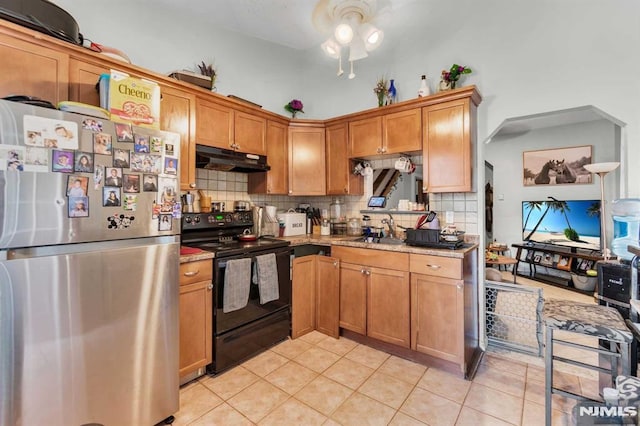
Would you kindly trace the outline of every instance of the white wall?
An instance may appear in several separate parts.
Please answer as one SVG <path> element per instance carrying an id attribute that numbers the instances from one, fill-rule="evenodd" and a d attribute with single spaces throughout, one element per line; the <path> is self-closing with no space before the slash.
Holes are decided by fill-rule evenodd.
<path id="1" fill-rule="evenodd" d="M 586 145 L 593 145 L 592 162 L 606 162 L 616 160 L 615 144 L 616 130 L 614 124 L 606 120 L 599 120 L 593 122 L 547 128 L 489 143 L 485 150 L 485 159 L 494 165 L 493 175 L 494 193 L 494 219 L 493 236 L 497 241 L 510 244 L 522 242 L 521 201 L 545 201 L 549 195 L 561 200 L 600 199 L 599 177 L 593 175 L 592 184 L 548 185 L 523 186 L 523 151 Z M 605 193 L 609 206 L 612 199 L 618 198 L 618 186 L 619 170 L 608 174 L 605 180 Z M 611 235 L 612 222 L 608 214 L 607 225 L 609 240 Z"/>
<path id="2" fill-rule="evenodd" d="M 372 89 L 379 75 L 395 78 L 400 100 L 414 98 L 421 74 L 428 74 L 434 89 L 441 70 L 455 62 L 472 67 L 474 72 L 462 80 L 462 84 L 477 84 L 484 99 L 479 109 L 478 138 L 481 142 L 506 118 L 587 105 L 593 105 L 626 123 L 623 140 L 628 146 L 628 159 L 640 158 L 640 85 L 634 71 L 640 68 L 640 2 L 633 0 L 459 0 L 455 2 L 417 1 L 414 6 L 402 8 L 394 18 L 401 21 L 406 14 L 420 14 L 425 18 L 416 25 L 407 25 L 399 35 L 387 34 L 385 43 L 368 58 L 356 63 L 356 79 L 336 78 L 337 61 L 324 57 L 319 48 L 297 51 L 210 27 L 204 18 L 188 18 L 181 10 L 189 6 L 177 1 L 174 10 L 162 10 L 148 0 L 99 0 L 91 1 L 55 0 L 75 17 L 84 35 L 92 40 L 124 50 L 135 63 L 161 73 L 191 66 L 203 58 L 214 58 L 220 72 L 219 93 L 238 95 L 263 105 L 265 109 L 286 115 L 282 106 L 294 97 L 303 99 L 307 118 L 325 118 L 373 107 L 377 104 Z M 640 168 L 629 168 L 628 196 L 640 197 Z M 478 161 L 479 182 L 483 181 L 483 149 L 480 145 Z M 392 41 L 402 41 L 401 47 L 391 48 Z"/>

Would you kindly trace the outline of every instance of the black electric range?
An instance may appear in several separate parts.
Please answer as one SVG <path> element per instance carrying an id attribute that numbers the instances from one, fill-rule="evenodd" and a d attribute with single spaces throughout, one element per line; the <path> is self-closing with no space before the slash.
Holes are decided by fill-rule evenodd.
<path id="1" fill-rule="evenodd" d="M 241 254 L 288 246 L 290 242 L 270 237 L 261 237 L 254 241 L 240 241 L 240 235 L 253 232 L 253 218 L 251 212 L 218 212 L 216 213 L 184 213 L 182 217 L 181 244 L 186 246 L 198 248 L 216 253 L 216 257 L 227 256 L 235 256 Z"/>

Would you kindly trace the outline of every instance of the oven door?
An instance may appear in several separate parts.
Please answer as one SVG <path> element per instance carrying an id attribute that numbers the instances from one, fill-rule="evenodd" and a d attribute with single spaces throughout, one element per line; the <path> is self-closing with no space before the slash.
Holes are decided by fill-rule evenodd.
<path id="1" fill-rule="evenodd" d="M 277 249 L 270 249 L 226 257 L 222 256 L 214 259 L 214 283 L 215 287 L 214 298 L 214 335 L 217 336 L 265 317 L 279 310 L 289 307 L 291 298 L 290 267 L 290 247 L 282 247 Z M 228 313 L 223 313 L 225 266 L 230 259 L 250 258 L 275 252 L 278 275 L 279 287 L 279 299 L 260 305 L 258 286 L 252 283 L 250 285 L 249 301 L 244 308 Z M 256 266 L 252 262 L 252 268 Z"/>

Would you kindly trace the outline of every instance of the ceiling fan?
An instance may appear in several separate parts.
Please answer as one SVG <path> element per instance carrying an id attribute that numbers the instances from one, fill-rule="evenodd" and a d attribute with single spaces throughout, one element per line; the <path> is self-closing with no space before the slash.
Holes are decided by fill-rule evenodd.
<path id="1" fill-rule="evenodd" d="M 342 49 L 349 48 L 348 59 L 350 63 L 350 72 L 348 78 L 352 79 L 356 75 L 353 71 L 353 62 L 367 57 L 369 52 L 381 45 L 385 33 L 374 25 L 375 21 L 391 9 L 391 0 L 320 0 L 315 7 L 312 14 L 312 21 L 316 30 L 330 37 L 321 46 L 322 50 L 330 57 L 338 59 L 339 63 L 337 75 L 341 76 L 344 72 L 342 68 Z"/>

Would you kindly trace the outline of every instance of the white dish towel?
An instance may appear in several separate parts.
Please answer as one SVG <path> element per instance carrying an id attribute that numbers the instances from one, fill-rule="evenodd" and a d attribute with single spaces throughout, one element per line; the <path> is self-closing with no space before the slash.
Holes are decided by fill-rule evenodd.
<path id="1" fill-rule="evenodd" d="M 278 273 L 276 260 L 276 256 L 273 252 L 265 255 L 256 256 L 255 261 L 256 262 L 253 275 L 253 283 L 258 285 L 260 300 L 260 304 L 264 304 L 274 300 L 279 299 L 279 290 Z"/>
<path id="2" fill-rule="evenodd" d="M 248 302 L 251 280 L 251 258 L 235 259 L 227 261 L 224 279 L 223 312 L 226 313 L 244 308 Z"/>

